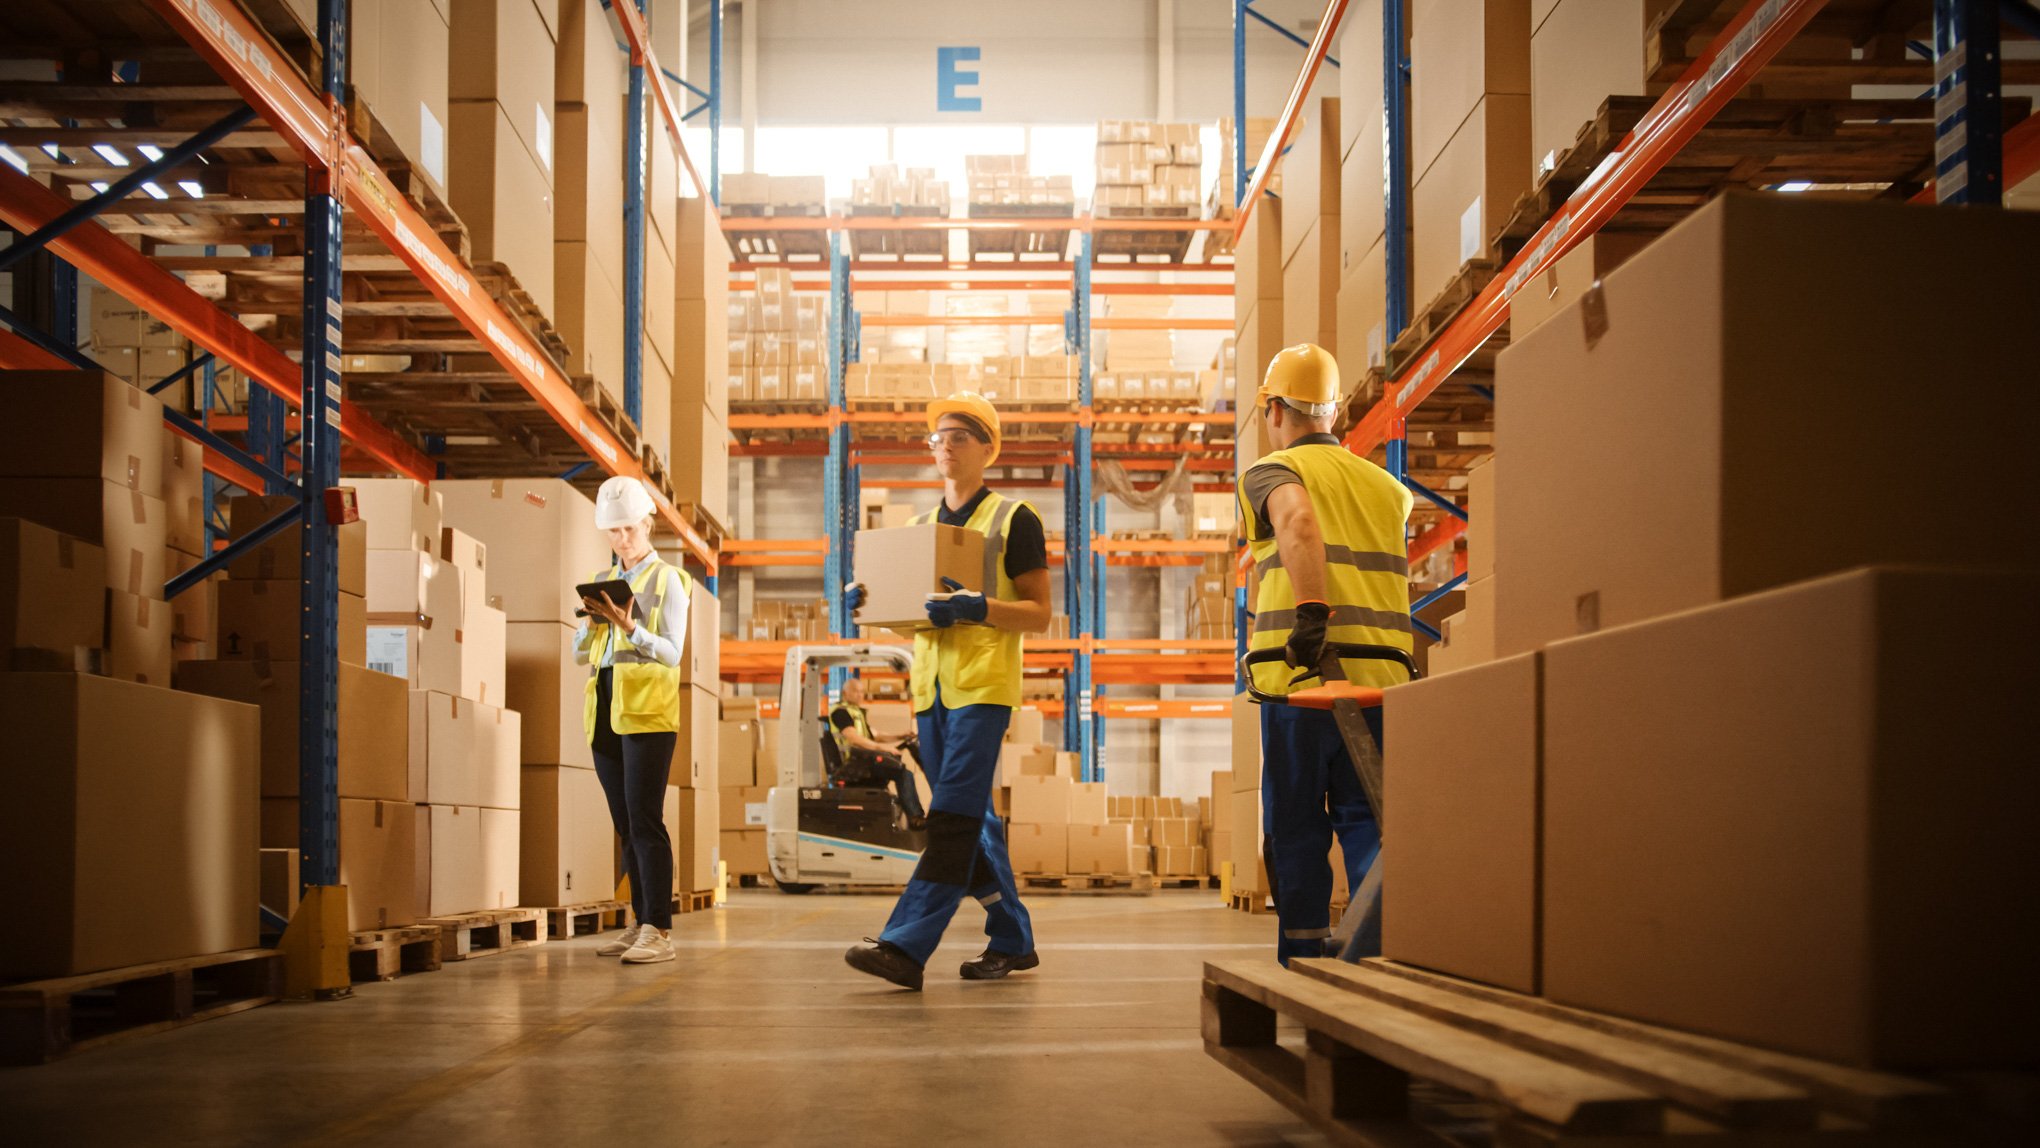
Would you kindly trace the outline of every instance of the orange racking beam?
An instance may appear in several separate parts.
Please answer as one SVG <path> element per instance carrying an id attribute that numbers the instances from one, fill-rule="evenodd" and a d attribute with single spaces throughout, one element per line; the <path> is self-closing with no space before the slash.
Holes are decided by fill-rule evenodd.
<path id="1" fill-rule="evenodd" d="M 1410 564 L 1415 564 L 1436 551 L 1452 544 L 1454 540 L 1465 534 L 1467 525 L 1464 520 L 1448 515 L 1439 522 L 1426 530 L 1410 543 L 1407 552 L 1407 559 Z"/>
<path id="2" fill-rule="evenodd" d="M 694 166 L 680 134 L 682 118 L 673 106 L 663 77 L 664 73 L 652 50 L 643 16 L 633 4 L 605 4 L 616 14 L 631 52 L 631 64 L 643 66 L 651 80 L 650 87 L 669 141 L 698 196 L 706 201 L 703 205 L 712 224 L 719 225 L 720 217 L 715 200 L 715 189 L 710 188 Z"/>
<path id="3" fill-rule="evenodd" d="M 2040 170 L 2040 115 L 2031 115 L 2003 133 L 2002 142 L 2002 188 L 2008 192 Z M 1931 179 L 1924 188 L 1909 199 L 1908 203 L 1933 205 L 1937 202 L 1935 184 Z"/>
<path id="4" fill-rule="evenodd" d="M 1001 218 L 905 217 L 882 216 L 848 217 L 833 214 L 825 216 L 733 217 L 722 220 L 723 230 L 748 233 L 778 231 L 977 231 L 988 232 L 1023 230 L 1120 231 L 1220 231 L 1233 229 L 1230 220 L 1072 217 L 1051 219 L 1035 218 Z M 944 264 L 897 263 L 885 266 L 920 273 Z M 1012 271 L 1039 272 L 1049 264 L 1003 264 Z M 1175 270 L 1173 266 L 1141 265 L 1142 270 Z"/>

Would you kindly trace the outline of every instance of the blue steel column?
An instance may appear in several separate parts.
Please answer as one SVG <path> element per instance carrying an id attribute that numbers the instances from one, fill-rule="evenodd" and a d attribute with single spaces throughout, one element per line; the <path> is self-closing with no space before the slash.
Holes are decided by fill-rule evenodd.
<path id="1" fill-rule="evenodd" d="M 337 828 L 337 616 L 338 580 L 336 531 L 327 516 L 323 493 L 338 484 L 341 448 L 341 286 L 342 216 L 328 170 L 308 170 L 303 301 L 303 399 L 299 449 L 303 459 L 300 539 L 302 572 L 299 693 L 299 825 L 301 882 L 311 887 L 339 884 Z M 331 107 L 343 99 L 347 60 L 348 0 L 319 0 L 324 92 Z"/>
<path id="2" fill-rule="evenodd" d="M 1075 430 L 1070 481 L 1066 485 L 1066 568 L 1072 637 L 1081 640 L 1096 634 L 1094 620 L 1103 586 L 1097 583 L 1091 560 L 1091 491 L 1093 476 L 1093 432 L 1088 423 L 1080 422 Z M 1072 656 L 1072 671 L 1066 685 L 1064 736 L 1066 749 L 1080 753 L 1081 775 L 1086 781 L 1095 779 L 1098 765 L 1091 655 L 1081 647 Z M 1088 231 L 1081 234 L 1078 256 L 1073 268 L 1075 354 L 1078 360 L 1078 395 L 1080 411 L 1087 414 L 1093 409 L 1093 384 L 1091 366 L 1092 328 L 1091 324 L 1093 236 Z"/>
<path id="3" fill-rule="evenodd" d="M 719 158 L 722 100 L 721 70 L 723 45 L 723 0 L 709 0 L 709 68 L 710 74 L 708 106 L 710 140 L 708 181 L 710 196 L 719 208 L 720 202 Z"/>
<path id="4" fill-rule="evenodd" d="M 642 393 L 644 341 L 643 320 L 644 309 L 647 153 L 645 68 L 635 56 L 629 68 L 628 110 L 626 126 L 624 224 L 625 281 L 623 285 L 624 321 L 624 352 L 623 407 L 634 423 L 642 426 Z M 644 0 L 633 0 L 641 14 Z"/>
<path id="5" fill-rule="evenodd" d="M 1936 200 L 1941 203 L 1999 206 L 2003 200 L 2003 171 L 2000 32 L 1998 0 L 1934 0 L 1935 50 Z"/>
<path id="6" fill-rule="evenodd" d="M 1386 346 L 1392 346 L 1409 323 L 1410 255 L 1409 245 L 1410 199 L 1408 123 L 1409 67 L 1404 0 L 1386 0 L 1383 7 L 1385 257 L 1386 277 Z M 1387 470 L 1400 481 L 1409 482 L 1406 420 L 1396 416 L 1391 422 L 1385 446 Z"/>
<path id="7" fill-rule="evenodd" d="M 1236 210 L 1242 205 L 1247 184 L 1246 135 L 1246 10 L 1251 0 L 1234 0 L 1233 27 L 1233 138 L 1234 169 L 1232 173 Z"/>
<path id="8" fill-rule="evenodd" d="M 848 445 L 847 427 L 839 421 L 828 429 L 828 449 L 825 459 L 823 532 L 827 545 L 824 561 L 824 594 L 828 604 L 831 635 L 848 637 L 855 626 L 842 605 L 842 588 L 850 580 L 851 560 L 845 510 Z M 844 371 L 847 322 L 847 263 L 840 257 L 840 237 L 832 231 L 829 236 L 830 281 L 827 311 L 828 412 L 839 417 L 845 406 Z"/>

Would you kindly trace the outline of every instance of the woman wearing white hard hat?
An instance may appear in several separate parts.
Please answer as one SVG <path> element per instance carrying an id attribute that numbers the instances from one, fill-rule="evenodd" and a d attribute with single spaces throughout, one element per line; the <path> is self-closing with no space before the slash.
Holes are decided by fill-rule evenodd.
<path id="1" fill-rule="evenodd" d="M 610 566 L 593 573 L 591 582 L 625 581 L 632 590 L 629 599 L 583 597 L 586 619 L 576 632 L 576 661 L 592 668 L 585 690 L 584 724 L 617 834 L 622 838 L 625 870 L 630 884 L 634 921 L 621 936 L 596 950 L 634 964 L 670 961 L 676 956 L 670 939 L 674 850 L 663 819 L 664 802 L 677 736 L 681 687 L 679 666 L 686 634 L 691 581 L 684 571 L 659 559 L 650 541 L 655 502 L 642 480 L 617 475 L 604 482 L 597 495 L 596 525 L 604 531 L 613 556 Z"/>

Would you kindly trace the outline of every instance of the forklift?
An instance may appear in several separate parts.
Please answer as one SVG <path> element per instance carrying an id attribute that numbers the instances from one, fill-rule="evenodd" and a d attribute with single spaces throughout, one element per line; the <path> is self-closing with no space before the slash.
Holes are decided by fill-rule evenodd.
<path id="1" fill-rule="evenodd" d="M 910 829 L 905 813 L 889 786 L 862 784 L 842 756 L 824 706 L 829 671 L 873 669 L 905 673 L 911 670 L 912 652 L 900 646 L 861 644 L 795 645 L 786 654 L 778 719 L 780 731 L 767 802 L 767 852 L 772 875 L 780 891 L 802 895 L 820 888 L 897 888 L 906 886 L 926 845 L 926 831 Z M 912 753 L 912 739 L 901 749 Z"/>

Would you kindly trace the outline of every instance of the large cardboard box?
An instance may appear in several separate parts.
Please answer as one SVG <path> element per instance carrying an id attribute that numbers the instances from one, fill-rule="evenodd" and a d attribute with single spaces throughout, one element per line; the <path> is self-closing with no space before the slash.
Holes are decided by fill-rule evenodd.
<path id="1" fill-rule="evenodd" d="M 389 801 L 342 798 L 337 803 L 340 884 L 347 887 L 349 928 L 356 931 L 398 927 L 417 921 L 418 857 L 420 808 L 406 800 Z M 299 804 L 296 798 L 265 798 L 260 802 L 263 850 L 288 849 L 294 858 L 299 842 Z"/>
<path id="2" fill-rule="evenodd" d="M 348 484 L 355 489 L 365 548 L 369 550 L 409 550 L 428 554 L 436 552 L 442 529 L 443 510 L 442 501 L 436 489 L 409 479 L 350 479 Z"/>
<path id="3" fill-rule="evenodd" d="M 720 687 L 720 631 L 721 611 L 717 599 L 702 580 L 696 579 L 692 583 L 688 605 L 688 623 L 680 667 L 682 681 L 713 693 Z"/>
<path id="4" fill-rule="evenodd" d="M 1130 825 L 1124 821 L 1106 824 L 1074 824 L 1067 828 L 1067 863 L 1065 871 L 1070 874 L 1130 874 L 1147 871 L 1146 863 L 1136 865 Z"/>
<path id="5" fill-rule="evenodd" d="M 985 535 L 965 528 L 931 523 L 857 532 L 855 539 L 855 579 L 865 585 L 867 598 L 856 619 L 860 625 L 910 631 L 928 628 L 925 600 L 929 593 L 948 592 L 942 580 L 949 577 L 969 589 L 983 590 L 985 582 Z"/>
<path id="6" fill-rule="evenodd" d="M 1470 582 L 1485 581 L 1496 574 L 1494 505 L 1498 466 L 1497 458 L 1491 455 L 1469 469 L 1467 486 L 1466 571 Z"/>
<path id="7" fill-rule="evenodd" d="M 1392 959 L 1527 993 L 1538 993 L 1539 798 L 1541 790 L 1540 655 L 1531 653 L 1448 675 L 1389 688 L 1384 697 L 1385 740 L 1394 747 L 1394 768 L 1384 771 L 1384 805 L 1396 811 L 1396 833 L 1384 844 L 1385 863 L 1394 874 L 1395 894 L 1383 917 L 1383 954 Z"/>
<path id="8" fill-rule="evenodd" d="M 600 387 L 620 405 L 622 401 L 624 362 L 624 310 L 621 290 L 609 271 L 595 260 L 588 242 L 555 242 L 555 309 L 552 318 L 568 350 L 567 372 L 574 376 L 592 376 Z"/>
<path id="9" fill-rule="evenodd" d="M 553 196 L 547 171 L 516 133 L 503 107 L 492 101 L 455 100 L 450 106 L 449 202 L 468 228 L 474 262 L 503 263 L 543 314 L 551 314 L 554 302 L 553 239 Z M 493 6 L 492 0 L 467 0 L 471 3 Z"/>
<path id="10" fill-rule="evenodd" d="M 104 557 L 100 548 L 22 518 L 0 518 L 0 651 L 36 649 L 62 656 L 67 666 L 76 649 L 99 649 L 105 644 L 105 591 L 101 588 Z"/>
<path id="11" fill-rule="evenodd" d="M 1358 263 L 1340 284 L 1335 303 L 1336 355 L 1340 368 L 1342 390 L 1348 395 L 1360 384 L 1370 368 L 1386 366 L 1386 251 L 1378 244 L 1363 254 Z"/>
<path id="12" fill-rule="evenodd" d="M 1547 9 L 1529 41 L 1531 112 L 1531 180 L 1535 181 L 1555 158 L 1571 150 L 1585 125 L 1596 117 L 1603 102 L 1611 96 L 1642 96 L 1663 88 L 1647 82 L 1645 32 L 1656 10 L 1664 8 L 1664 0 L 1539 0 Z"/>
<path id="13" fill-rule="evenodd" d="M 617 102 L 606 98 L 595 103 L 563 103 L 558 106 L 558 164 L 555 183 L 556 197 L 554 241 L 584 243 L 592 262 L 601 269 L 605 280 L 615 285 L 623 279 L 625 240 L 622 219 L 624 184 L 622 153 L 625 126 Z M 614 55 L 620 66 L 627 57 L 619 53 Z"/>
<path id="14" fill-rule="evenodd" d="M 299 660 L 303 613 L 301 583 L 229 579 L 218 587 L 218 656 L 225 659 Z M 367 661 L 366 639 L 367 613 L 364 599 L 343 591 L 335 597 L 338 658 L 360 665 Z"/>
<path id="15" fill-rule="evenodd" d="M 1528 97 L 1531 91 L 1531 0 L 1433 0 L 1410 26 L 1411 172 L 1421 179 L 1484 97 L 1498 93 Z M 1513 206 L 1513 200 L 1499 208 L 1505 215 Z M 1641 35 L 1632 42 L 1641 56 Z"/>
<path id="16" fill-rule="evenodd" d="M 682 685 L 679 703 L 679 726 L 674 757 L 668 783 L 676 788 L 713 790 L 718 787 L 717 757 L 720 737 L 719 703 L 715 694 L 698 686 Z"/>
<path id="17" fill-rule="evenodd" d="M 674 881 L 676 893 L 699 892 L 714 888 L 716 883 L 715 865 L 719 843 L 719 795 L 711 790 L 670 788 L 668 792 L 672 813 L 667 826 L 675 851 Z"/>
<path id="18" fill-rule="evenodd" d="M 162 495 L 163 406 L 159 400 L 113 376 L 104 373 L 65 371 L 0 371 L 0 398 L 16 411 L 35 411 L 38 417 L 13 419 L 0 434 L 0 478 L 97 478 L 157 499 Z"/>
<path id="19" fill-rule="evenodd" d="M 1349 274 L 1356 256 L 1378 243 L 1383 229 L 1383 48 L 1381 0 L 1356 0 L 1348 6 L 1340 35 L 1338 80 L 1340 96 L 1341 151 L 1340 208 L 1343 248 L 1348 254 L 1341 265 Z"/>
<path id="20" fill-rule="evenodd" d="M 238 580 L 275 580 L 303 582 L 301 527 L 295 524 L 282 529 L 254 550 L 243 555 L 228 565 L 230 578 Z M 366 596 L 366 551 L 367 527 L 364 520 L 335 527 L 336 560 L 340 592 L 358 596 Z M 244 495 L 228 501 L 229 540 L 239 540 L 291 508 L 298 501 L 293 495 L 267 496 Z"/>
<path id="21" fill-rule="evenodd" d="M 1545 651 L 1544 992 L 1555 1001 L 1844 1063 L 1916 1070 L 2040 1065 L 2040 998 L 2030 991 L 2030 954 L 2009 939 L 2040 935 L 2040 901 L 2005 891 L 2040 869 L 2040 841 L 2028 824 L 2040 797 L 2025 725 L 2033 650 L 2040 637 L 2040 575 L 1906 568 L 1856 570 L 1552 645 Z M 1976 625 L 1949 625 L 1949 601 L 1992 604 Z"/>
<path id="22" fill-rule="evenodd" d="M 451 55 L 448 16 L 438 4 L 403 0 L 356 0 L 351 7 L 353 25 L 349 45 L 349 74 L 357 97 L 373 111 L 376 123 L 436 191 L 443 191 L 447 175 L 446 132 Z"/>
<path id="23" fill-rule="evenodd" d="M 459 652 L 460 680 L 460 696 L 495 706 L 506 704 L 507 690 L 505 679 L 507 627 L 504 611 L 489 607 L 478 607 L 468 612 L 455 636 L 455 645 Z"/>
<path id="24" fill-rule="evenodd" d="M 1243 317 L 1257 301 L 1281 299 L 1283 259 L 1282 230 L 1283 209 L 1280 200 L 1265 197 L 1254 209 L 1235 248 L 1235 315 Z M 1242 377 L 1246 366 L 1241 363 Z"/>
<path id="25" fill-rule="evenodd" d="M 107 590 L 103 592 L 106 612 L 106 657 L 104 670 L 109 677 L 168 688 L 172 682 L 173 652 L 172 648 L 173 612 L 169 605 L 158 599 L 129 594 L 118 590 Z"/>
<path id="26" fill-rule="evenodd" d="M 167 511 L 160 499 L 99 478 L 62 478 L 38 479 L 0 478 L 0 517 L 20 517 L 98 547 L 103 556 L 103 586 L 161 600 L 167 575 Z"/>
<path id="27" fill-rule="evenodd" d="M 524 838 L 517 899 L 523 905 L 584 905 L 593 901 L 608 901 L 616 891 L 616 829 L 610 820 L 610 806 L 595 771 L 547 765 L 526 765 L 519 774 L 522 784 L 520 829 Z"/>
<path id="28" fill-rule="evenodd" d="M 616 30 L 604 0 L 558 0 L 557 9 L 555 64 L 555 100 L 561 105 L 599 100 L 620 105 L 628 58 L 616 49 L 622 41 L 621 30 Z"/>
<path id="29" fill-rule="evenodd" d="M 163 432 L 163 466 L 161 483 L 166 512 L 166 542 L 171 548 L 190 555 L 202 555 L 206 550 L 207 515 L 205 505 L 203 447 L 165 428 Z"/>
<path id="30" fill-rule="evenodd" d="M 1014 821 L 1006 826 L 1010 864 L 1014 873 L 1054 875 L 1062 875 L 1069 861 L 1069 827 L 1064 824 L 1025 823 Z"/>
<path id="31" fill-rule="evenodd" d="M 559 479 L 445 480 L 434 485 L 444 500 L 446 520 L 503 554 L 515 554 L 517 560 L 501 564 L 491 584 L 492 601 L 512 622 L 543 621 L 574 624 L 579 601 L 573 590 L 610 561 L 604 538 L 594 525 L 593 503 L 582 493 Z"/>
<path id="32" fill-rule="evenodd" d="M 758 769 L 759 723 L 757 719 L 723 720 L 718 724 L 718 753 L 717 766 L 719 786 L 726 791 L 759 785 Z"/>
<path id="33" fill-rule="evenodd" d="M 1869 562 L 1942 562 L 1950 552 L 1949 536 L 1926 525 L 1946 519 L 1946 489 L 1892 463 L 1892 443 L 1924 457 L 1965 457 L 1964 482 L 1997 492 L 1989 544 L 1964 551 L 1971 562 L 2040 566 L 2040 490 L 2019 452 L 1973 452 L 1973 433 L 1957 421 L 1919 417 L 1919 379 L 1961 378 L 1965 396 L 2006 427 L 2040 426 L 2040 395 L 2002 337 L 1929 343 L 1887 337 L 1889 331 L 1942 326 L 1989 332 L 2017 331 L 2025 319 L 2020 279 L 2007 269 L 2040 254 L 2040 218 L 2028 213 L 1918 212 L 1895 205 L 1736 195 L 1716 200 L 1607 275 L 1598 296 L 1581 300 L 1509 347 L 1499 359 L 1497 439 L 1508 444 L 1510 482 L 1496 486 L 1496 550 L 1508 554 L 1509 577 L 1496 585 L 1496 649 L 1505 656 L 1599 627 L 1620 625 Z M 1932 285 L 1903 269 L 1933 264 L 1981 268 L 1979 274 Z M 1576 511 L 1591 503 L 1598 521 L 1628 523 L 1617 546 Z M 1832 320 L 1806 325 L 1802 303 L 1818 295 Z M 1584 321 L 1589 302 L 1606 323 Z"/>
<path id="34" fill-rule="evenodd" d="M 1307 105 L 1305 121 L 1294 132 L 1280 170 L 1284 177 L 1280 211 L 1283 264 L 1289 264 L 1323 216 L 1337 217 L 1341 209 L 1341 101 L 1336 97 L 1326 97 Z M 1336 235 L 1339 226 L 1334 221 L 1319 233 Z M 1335 260 L 1337 239 L 1331 241 Z"/>
<path id="35" fill-rule="evenodd" d="M 1330 216 L 1311 221 L 1289 258 L 1283 273 L 1282 342 L 1287 346 L 1310 341 L 1337 354 L 1336 306 L 1339 283 L 1338 216 Z M 1292 211 L 1284 219 L 1295 218 Z"/>
<path id="36" fill-rule="evenodd" d="M 0 941 L 0 978 L 60 976 L 253 946 L 257 943 L 258 851 L 258 714 L 249 706 L 80 673 L 0 674 L 0 724 L 9 745 L 0 756 L 11 793 L 0 805 L 0 901 L 37 927 L 9 929 Z"/>
<path id="37" fill-rule="evenodd" d="M 1524 336 L 1583 295 L 1597 281 L 1648 244 L 1656 235 L 1614 232 L 1602 232 L 1588 237 L 1535 278 L 1526 283 L 1510 300 L 1510 329 L 1512 339 Z"/>
<path id="38" fill-rule="evenodd" d="M 507 707 L 521 714 L 522 745 L 520 758 L 526 765 L 561 765 L 593 768 L 593 759 L 583 722 L 585 693 L 590 671 L 574 662 L 574 627 L 548 622 L 508 623 L 507 662 Z"/>
<path id="39" fill-rule="evenodd" d="M 485 807 L 479 809 L 482 855 L 481 880 L 483 907 L 487 909 L 514 908 L 520 904 L 522 828 L 521 810 Z"/>
<path id="40" fill-rule="evenodd" d="M 442 917 L 496 907 L 487 903 L 482 809 L 435 804 L 418 806 L 416 822 L 416 905 L 420 918 Z"/>
<path id="41" fill-rule="evenodd" d="M 534 4 L 500 0 L 453 0 L 450 23 L 451 45 L 447 95 L 451 101 L 490 101 L 499 105 L 521 146 L 535 159 L 542 176 L 549 185 L 554 164 L 555 40 Z M 455 164 L 458 168 L 459 129 L 456 125 Z M 542 238 L 550 240 L 549 227 Z M 466 220 L 466 211 L 455 204 Z"/>
<path id="42" fill-rule="evenodd" d="M 1071 808 L 1076 783 L 1069 778 L 1058 776 L 1024 775 L 1011 779 L 1011 822 L 1050 825 L 1068 825 Z"/>
<path id="43" fill-rule="evenodd" d="M 1466 262 L 1500 257 L 1492 239 L 1509 217 L 1519 196 L 1527 190 L 1529 96 L 1516 94 L 1495 94 L 1482 98 L 1413 187 L 1412 306 L 1422 307 L 1445 290 Z"/>
<path id="44" fill-rule="evenodd" d="M 770 876 L 770 865 L 766 831 L 763 827 L 732 830 L 726 827 L 720 831 L 721 858 L 727 866 L 731 875 Z"/>
<path id="45" fill-rule="evenodd" d="M 410 746 L 405 683 L 401 680 L 342 661 L 338 677 L 338 795 L 365 799 L 414 800 L 409 767 Z M 176 665 L 176 688 L 260 707 L 260 791 L 264 797 L 296 797 L 299 777 L 298 732 L 299 664 L 286 661 L 186 661 Z"/>
<path id="46" fill-rule="evenodd" d="M 515 809 L 518 805 L 518 776 L 519 714 L 465 699 L 426 691 L 410 691 L 408 702 L 409 745 L 408 788 L 413 799 L 422 803 Z"/>
<path id="47" fill-rule="evenodd" d="M 730 522 L 728 499 L 730 434 L 710 408 L 696 404 L 675 402 L 672 407 L 670 419 L 672 448 L 670 457 L 669 474 L 677 501 L 697 504 L 719 522 Z"/>
<path id="48" fill-rule="evenodd" d="M 689 299 L 683 295 L 675 304 L 675 354 L 672 397 L 675 407 L 690 403 L 702 405 L 717 422 L 727 425 L 729 396 L 729 369 L 726 351 L 730 337 L 726 301 L 719 299 Z M 687 284 L 681 283 L 680 290 L 684 293 Z"/>

